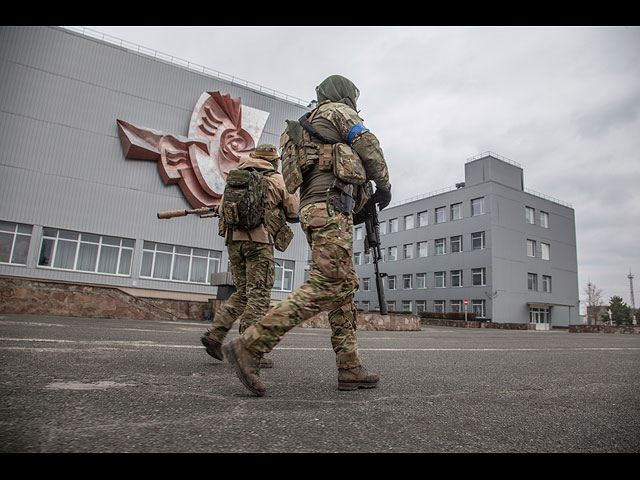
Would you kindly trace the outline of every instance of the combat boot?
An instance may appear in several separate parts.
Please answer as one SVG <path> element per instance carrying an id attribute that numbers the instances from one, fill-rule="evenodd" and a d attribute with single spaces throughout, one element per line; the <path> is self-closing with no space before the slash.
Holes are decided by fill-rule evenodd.
<path id="1" fill-rule="evenodd" d="M 272 359 L 263 357 L 260 359 L 260 363 L 259 365 L 261 369 L 264 368 L 273 368 L 274 363 Z"/>
<path id="2" fill-rule="evenodd" d="M 379 377 L 376 375 L 367 371 L 363 366 L 360 366 L 348 369 L 338 369 L 338 390 L 355 390 L 358 388 L 372 388 L 376 387 L 379 381 Z"/>
<path id="3" fill-rule="evenodd" d="M 210 338 L 207 331 L 201 338 L 201 342 L 205 347 L 208 354 L 213 357 L 219 360 L 223 360 L 222 346 L 221 342 Z"/>
<path id="4" fill-rule="evenodd" d="M 237 338 L 223 345 L 222 350 L 228 361 L 234 366 L 236 374 L 246 388 L 256 395 L 261 396 L 265 395 L 266 387 L 259 377 L 259 371 L 260 357 L 249 351 L 242 343 L 241 338 Z"/>

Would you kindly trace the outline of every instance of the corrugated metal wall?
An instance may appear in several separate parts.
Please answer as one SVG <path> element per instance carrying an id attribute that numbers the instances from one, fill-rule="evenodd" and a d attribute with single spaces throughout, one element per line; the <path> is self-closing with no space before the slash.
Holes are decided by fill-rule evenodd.
<path id="1" fill-rule="evenodd" d="M 177 185 L 165 185 L 159 176 L 156 162 L 124 159 L 115 119 L 122 119 L 135 125 L 186 136 L 193 107 L 204 91 L 215 91 L 241 98 L 244 105 L 271 112 L 259 143 L 277 144 L 286 119 L 297 118 L 307 110 L 298 105 L 126 50 L 120 47 L 61 29 L 49 27 L 0 27 L 0 220 L 127 238 L 152 241 L 223 251 L 222 270 L 226 270 L 226 252 L 222 240 L 217 234 L 217 221 L 193 216 L 159 221 L 155 212 L 189 207 Z M 33 261 L 25 267 L 0 265 L 0 273 L 40 278 L 52 278 L 104 284 L 122 285 L 143 287 L 207 293 L 215 291 L 212 287 L 138 279 L 139 257 L 131 278 L 63 272 L 36 268 Z M 296 225 L 296 237 L 287 252 L 276 257 L 296 260 L 295 284 L 301 284 L 307 256 L 306 240 Z M 33 242 L 39 242 L 39 229 L 35 228 Z M 140 246 L 136 245 L 136 257 L 141 256 Z"/>

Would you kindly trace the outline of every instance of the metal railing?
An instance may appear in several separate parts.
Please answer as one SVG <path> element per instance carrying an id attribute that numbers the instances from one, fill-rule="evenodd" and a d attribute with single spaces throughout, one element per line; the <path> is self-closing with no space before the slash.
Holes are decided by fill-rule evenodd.
<path id="1" fill-rule="evenodd" d="M 101 40 L 111 44 L 119 46 L 131 51 L 152 57 L 187 69 L 223 80 L 227 81 L 233 84 L 244 87 L 287 101 L 306 107 L 310 104 L 310 100 L 304 100 L 240 78 L 170 55 L 106 34 L 84 27 L 64 26 L 59 27 L 85 36 Z"/>

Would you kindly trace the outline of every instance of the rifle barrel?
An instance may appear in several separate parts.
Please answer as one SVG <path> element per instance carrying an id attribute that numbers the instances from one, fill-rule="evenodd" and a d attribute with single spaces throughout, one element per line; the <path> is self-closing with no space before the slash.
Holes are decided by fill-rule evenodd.
<path id="1" fill-rule="evenodd" d="M 218 205 L 210 207 L 203 207 L 189 210 L 185 209 L 166 211 L 157 213 L 157 217 L 160 219 L 166 219 L 181 216 L 185 216 L 191 214 L 198 214 L 202 216 L 218 216 Z"/>

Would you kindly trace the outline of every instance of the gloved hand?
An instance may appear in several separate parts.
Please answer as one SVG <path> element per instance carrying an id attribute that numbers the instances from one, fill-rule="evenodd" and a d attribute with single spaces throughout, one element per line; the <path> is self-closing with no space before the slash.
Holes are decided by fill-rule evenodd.
<path id="1" fill-rule="evenodd" d="M 373 196 L 373 201 L 379 206 L 379 210 L 383 210 L 390 203 L 391 199 L 391 192 L 383 189 L 377 188 L 377 189 Z"/>

